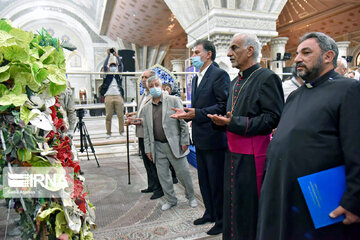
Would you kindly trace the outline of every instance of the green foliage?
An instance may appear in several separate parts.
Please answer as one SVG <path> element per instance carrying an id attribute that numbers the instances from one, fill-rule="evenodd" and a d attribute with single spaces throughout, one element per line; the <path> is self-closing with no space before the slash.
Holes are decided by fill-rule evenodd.
<path id="1" fill-rule="evenodd" d="M 17 107 L 22 105 L 28 100 L 27 87 L 34 93 L 40 93 L 48 88 L 51 95 L 54 96 L 59 94 L 64 91 L 66 87 L 65 62 L 65 57 L 61 46 L 58 39 L 54 38 L 44 29 L 40 30 L 35 36 L 32 32 L 26 32 L 19 28 L 13 28 L 6 20 L 0 20 L 0 83 L 4 83 L 0 88 L 0 106 L 6 107 L 0 107 L 0 111 L 6 111 L 9 107 L 13 106 Z"/>

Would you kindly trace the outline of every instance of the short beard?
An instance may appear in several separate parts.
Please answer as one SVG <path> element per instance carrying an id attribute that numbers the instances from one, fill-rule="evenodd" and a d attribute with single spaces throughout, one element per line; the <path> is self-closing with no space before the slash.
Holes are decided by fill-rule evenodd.
<path id="1" fill-rule="evenodd" d="M 317 78 L 319 77 L 321 70 L 322 72 L 323 66 L 322 66 L 323 64 L 322 55 L 320 55 L 317 60 L 316 64 L 312 67 L 311 71 L 303 64 L 302 63 L 296 64 L 296 66 L 300 65 L 303 67 L 305 67 L 305 71 L 299 73 L 296 68 L 296 75 L 301 78 L 305 81 L 307 82 L 311 82 Z"/>

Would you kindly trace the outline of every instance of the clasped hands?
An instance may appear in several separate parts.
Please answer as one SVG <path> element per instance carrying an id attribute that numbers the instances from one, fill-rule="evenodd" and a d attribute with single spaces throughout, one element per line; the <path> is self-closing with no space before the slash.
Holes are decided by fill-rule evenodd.
<path id="1" fill-rule="evenodd" d="M 137 112 L 133 112 L 131 113 L 126 113 L 126 118 L 127 116 L 125 123 L 127 125 L 142 125 L 142 120 L 141 118 L 131 117 L 137 114 L 135 113 Z"/>

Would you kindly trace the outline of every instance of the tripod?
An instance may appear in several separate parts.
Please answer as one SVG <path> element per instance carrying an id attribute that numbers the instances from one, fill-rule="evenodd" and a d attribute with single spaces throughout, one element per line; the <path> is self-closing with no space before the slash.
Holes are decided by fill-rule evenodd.
<path id="1" fill-rule="evenodd" d="M 100 167 L 99 163 L 96 156 L 95 151 L 88 132 L 85 124 L 82 120 L 84 115 L 84 109 L 77 109 L 76 112 L 77 112 L 77 116 L 79 119 L 74 129 L 74 134 L 78 128 L 80 131 L 80 152 L 83 153 L 85 148 L 87 155 L 88 160 L 91 160 L 89 159 L 88 148 L 88 142 L 97 163 L 98 167 Z"/>

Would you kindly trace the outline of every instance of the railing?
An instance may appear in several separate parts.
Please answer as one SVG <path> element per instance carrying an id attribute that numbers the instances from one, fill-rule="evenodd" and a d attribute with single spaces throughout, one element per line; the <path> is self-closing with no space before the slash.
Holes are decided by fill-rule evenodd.
<path id="1" fill-rule="evenodd" d="M 76 104 L 75 108 L 81 108 L 90 110 L 103 109 L 105 108 L 104 103 L 100 103 L 97 88 L 98 88 L 96 80 L 97 81 L 102 83 L 102 75 L 106 75 L 110 74 L 115 75 L 120 75 L 124 76 L 123 81 L 125 93 L 125 100 L 124 107 L 126 112 L 134 111 L 136 107 L 136 103 L 138 102 L 139 90 L 139 85 L 137 80 L 135 86 L 135 92 L 134 101 L 130 101 L 129 96 L 129 88 L 128 90 L 129 82 L 129 77 L 134 77 L 139 78 L 143 72 L 124 72 L 120 73 L 106 72 L 67 72 L 67 74 L 71 84 L 71 81 L 73 77 L 78 75 L 90 77 L 89 82 L 82 86 L 89 90 L 89 94 L 86 98 L 86 101 L 78 100 L 75 96 Z M 187 101 L 185 95 L 187 91 L 186 80 L 184 80 L 180 89 L 183 95 L 183 105 L 186 106 L 190 104 L 190 101 Z M 184 76 L 190 74 L 194 74 L 197 72 L 171 72 L 176 76 Z M 280 77 L 285 76 L 291 76 L 291 73 L 284 73 L 279 75 Z M 76 93 L 79 92 L 79 88 L 77 88 L 74 95 L 76 96 Z M 87 88 L 86 88 L 86 84 L 88 84 Z"/>

